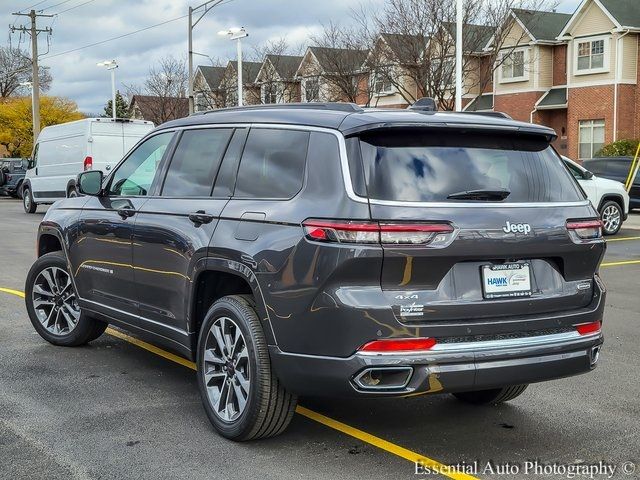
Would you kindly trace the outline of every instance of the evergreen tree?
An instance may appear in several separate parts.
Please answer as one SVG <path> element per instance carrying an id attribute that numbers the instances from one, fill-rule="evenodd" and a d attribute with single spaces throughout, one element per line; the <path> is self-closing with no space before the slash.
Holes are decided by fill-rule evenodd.
<path id="1" fill-rule="evenodd" d="M 129 106 L 126 100 L 118 90 L 116 93 L 116 118 L 130 118 Z M 112 117 L 112 100 L 109 100 L 104 108 L 104 117 Z"/>

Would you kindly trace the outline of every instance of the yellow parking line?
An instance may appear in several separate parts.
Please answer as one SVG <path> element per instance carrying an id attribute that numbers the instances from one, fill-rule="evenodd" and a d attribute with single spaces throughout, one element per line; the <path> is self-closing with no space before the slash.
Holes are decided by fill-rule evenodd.
<path id="1" fill-rule="evenodd" d="M 423 466 L 454 480 L 479 480 L 475 477 L 464 473 L 459 473 L 441 463 L 371 434 L 301 406 L 296 406 L 296 413 L 321 424 L 362 441 L 413 463 L 419 462 Z M 107 328 L 106 333 L 169 360 L 196 371 L 195 363 L 157 347 L 151 344 L 111 328 Z M 24 298 L 25 294 L 21 291 L 0 287 L 0 291 Z"/>
<path id="2" fill-rule="evenodd" d="M 8 293 L 14 295 L 24 298 L 25 296 L 24 292 L 7 288 L 0 287 L 0 292 Z"/>
<path id="3" fill-rule="evenodd" d="M 622 261 L 614 262 L 602 263 L 601 266 L 602 267 L 620 266 L 627 265 L 640 264 L 640 260 L 630 260 L 626 261 Z"/>
<path id="4" fill-rule="evenodd" d="M 608 239 L 606 241 L 607 243 L 612 242 L 625 241 L 636 240 L 640 240 L 640 236 L 635 236 L 631 237 L 624 237 Z"/>

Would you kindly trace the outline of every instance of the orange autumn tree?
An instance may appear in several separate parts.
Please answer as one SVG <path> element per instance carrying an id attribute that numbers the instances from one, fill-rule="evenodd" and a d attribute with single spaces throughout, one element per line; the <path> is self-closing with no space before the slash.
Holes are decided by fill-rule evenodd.
<path id="1" fill-rule="evenodd" d="M 4 146 L 11 157 L 30 157 L 33 145 L 32 120 L 32 106 L 30 97 L 18 97 L 16 98 L 7 98 L 0 100 L 0 145 Z M 69 99 L 58 97 L 42 96 L 40 106 L 41 128 L 48 126 L 81 119 L 85 116 L 78 111 L 77 104 Z"/>

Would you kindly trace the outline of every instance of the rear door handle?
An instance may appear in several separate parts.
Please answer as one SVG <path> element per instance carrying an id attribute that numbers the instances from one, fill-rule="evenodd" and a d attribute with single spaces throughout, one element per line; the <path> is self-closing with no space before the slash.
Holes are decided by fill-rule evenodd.
<path id="1" fill-rule="evenodd" d="M 124 220 L 133 216 L 136 212 L 136 210 L 131 208 L 122 208 L 117 210 L 118 215 Z"/>
<path id="2" fill-rule="evenodd" d="M 210 214 L 206 214 L 203 210 L 199 210 L 199 211 L 192 213 L 188 215 L 189 220 L 197 227 L 203 224 L 207 224 L 213 221 L 214 216 Z"/>

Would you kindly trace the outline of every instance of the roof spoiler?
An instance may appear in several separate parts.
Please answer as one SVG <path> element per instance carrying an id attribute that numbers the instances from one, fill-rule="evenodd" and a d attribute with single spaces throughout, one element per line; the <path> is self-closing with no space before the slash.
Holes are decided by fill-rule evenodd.
<path id="1" fill-rule="evenodd" d="M 424 97 L 417 100 L 410 106 L 406 108 L 410 110 L 428 112 L 435 112 L 438 110 L 436 100 L 430 97 Z"/>

